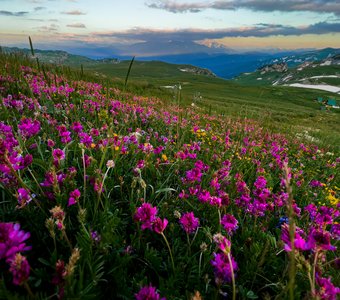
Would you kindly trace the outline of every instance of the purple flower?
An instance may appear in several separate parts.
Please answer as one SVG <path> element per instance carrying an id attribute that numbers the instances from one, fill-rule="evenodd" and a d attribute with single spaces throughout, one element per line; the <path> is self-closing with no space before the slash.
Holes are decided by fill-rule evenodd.
<path id="1" fill-rule="evenodd" d="M 163 219 L 163 221 L 161 218 L 157 217 L 153 222 L 153 227 L 152 227 L 153 229 L 156 233 L 161 234 L 165 229 L 167 227 L 168 221 L 167 219 Z"/>
<path id="2" fill-rule="evenodd" d="M 53 162 L 56 167 L 59 166 L 60 161 L 65 159 L 65 152 L 62 150 L 58 148 L 52 151 L 52 155 L 54 160 Z"/>
<path id="3" fill-rule="evenodd" d="M 193 170 L 186 171 L 186 177 L 187 181 L 192 182 L 196 182 L 194 181 L 200 182 L 201 180 L 202 175 L 203 175 L 200 169 L 196 167 L 196 168 L 191 169 Z"/>
<path id="4" fill-rule="evenodd" d="M 13 277 L 13 284 L 16 285 L 20 285 L 26 281 L 28 280 L 30 271 L 30 266 L 26 258 L 19 253 L 15 253 L 17 254 L 9 261 L 10 265 L 10 267 L 9 271 L 12 273 Z"/>
<path id="5" fill-rule="evenodd" d="M 229 256 L 223 253 L 213 253 L 214 257 L 211 261 L 211 265 L 212 265 L 214 269 L 215 279 L 217 283 L 230 283 L 232 280 L 232 270 L 234 274 L 238 270 L 238 266 L 236 262 L 232 256 L 230 254 Z M 231 260 L 230 262 L 229 258 L 230 256 Z"/>
<path id="6" fill-rule="evenodd" d="M 322 187 L 322 183 L 316 180 L 313 180 L 308 184 L 312 187 Z"/>
<path id="7" fill-rule="evenodd" d="M 331 228 L 331 232 L 334 239 L 340 240 L 340 225 L 338 222 L 337 224 L 333 224 Z"/>
<path id="8" fill-rule="evenodd" d="M 101 237 L 99 233 L 96 231 L 92 231 L 91 229 L 90 235 L 91 233 L 91 238 L 95 243 L 99 243 L 101 241 Z"/>
<path id="9" fill-rule="evenodd" d="M 179 221 L 186 233 L 189 234 L 195 232 L 199 225 L 199 219 L 195 217 L 193 212 L 189 212 L 182 215 Z"/>
<path id="10" fill-rule="evenodd" d="M 254 184 L 254 185 L 256 188 L 257 189 L 261 189 L 265 188 L 267 183 L 266 179 L 262 176 L 259 176 L 256 180 Z"/>
<path id="11" fill-rule="evenodd" d="M 80 122 L 74 122 L 71 127 L 71 129 L 75 132 L 80 133 L 83 129 L 83 128 Z"/>
<path id="12" fill-rule="evenodd" d="M 221 223 L 224 229 L 230 234 L 238 228 L 238 222 L 236 218 L 232 215 L 231 214 L 227 214 L 223 216 L 221 220 Z"/>
<path id="13" fill-rule="evenodd" d="M 87 134 L 88 133 L 82 132 L 80 134 L 79 132 L 80 142 L 82 143 L 88 147 L 91 147 L 89 146 L 93 143 L 93 139 L 92 136 Z"/>
<path id="14" fill-rule="evenodd" d="M 147 203 L 143 203 L 137 210 L 137 211 L 134 216 L 134 218 L 137 222 L 138 221 L 142 222 L 142 227 L 141 225 L 142 230 L 148 229 L 153 230 L 153 222 L 155 221 L 157 213 L 157 207 L 153 207 L 151 204 Z"/>
<path id="15" fill-rule="evenodd" d="M 81 194 L 79 190 L 77 189 L 76 189 L 70 193 L 70 196 L 68 202 L 68 206 L 70 206 L 76 204 L 78 199 L 80 198 Z"/>
<path id="16" fill-rule="evenodd" d="M 198 194 L 198 200 L 203 203 L 205 203 L 209 201 L 211 196 L 209 191 L 205 190 L 204 190 Z"/>
<path id="17" fill-rule="evenodd" d="M 309 245 L 302 236 L 306 235 L 302 232 L 304 231 L 298 227 L 296 227 L 295 232 L 294 245 L 295 249 L 303 251 L 311 249 Z M 291 244 L 289 232 L 289 225 L 286 223 L 282 225 L 281 230 L 282 228 L 282 233 L 281 238 L 285 245 L 284 247 L 285 251 L 290 252 L 291 250 Z"/>
<path id="18" fill-rule="evenodd" d="M 141 288 L 139 292 L 136 294 L 135 295 L 135 299 L 137 300 L 166 300 L 166 298 L 162 298 L 160 299 L 160 295 L 157 293 L 156 288 L 150 285 L 149 286 L 145 286 Z"/>
<path id="19" fill-rule="evenodd" d="M 331 234 L 327 231 L 321 230 L 323 229 L 318 229 L 312 228 L 312 229 L 309 234 L 307 244 L 308 248 L 311 249 L 316 248 L 320 250 L 326 250 L 335 251 L 336 247 L 331 245 L 330 241 L 331 239 Z"/>
<path id="20" fill-rule="evenodd" d="M 13 257 L 17 252 L 21 252 L 26 251 L 31 249 L 31 247 L 26 245 L 25 241 L 30 237 L 30 233 L 20 230 L 20 225 L 16 223 L 0 223 L 0 259 L 4 258 L 8 259 Z"/>
<path id="21" fill-rule="evenodd" d="M 317 274 L 316 279 L 316 281 L 320 288 L 319 289 L 316 293 L 317 293 L 318 299 L 332 300 L 336 300 L 337 298 L 337 294 L 340 294 L 340 288 L 334 286 L 332 283 L 330 278 L 323 278 L 318 275 L 320 274 Z"/>
<path id="22" fill-rule="evenodd" d="M 19 207 L 21 208 L 27 205 L 32 199 L 31 195 L 29 190 L 24 188 L 19 188 L 17 194 L 18 194 L 17 196 Z"/>
<path id="23" fill-rule="evenodd" d="M 28 139 L 29 138 L 37 134 L 40 130 L 40 122 L 36 120 L 34 120 L 33 122 L 31 118 L 23 118 L 19 124 L 18 123 L 18 128 L 20 133 L 23 137 Z"/>

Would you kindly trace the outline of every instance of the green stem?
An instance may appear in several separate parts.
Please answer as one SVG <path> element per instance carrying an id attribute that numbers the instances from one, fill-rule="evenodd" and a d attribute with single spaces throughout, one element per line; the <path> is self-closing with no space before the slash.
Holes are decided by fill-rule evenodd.
<path id="1" fill-rule="evenodd" d="M 84 206 L 85 208 L 86 196 L 86 170 L 85 155 L 85 151 L 84 149 L 80 149 L 82 150 L 82 154 L 83 168 L 83 173 L 84 189 L 83 193 L 84 197 Z"/>
<path id="2" fill-rule="evenodd" d="M 191 245 L 189 235 L 190 234 L 186 233 L 188 246 L 188 254 L 190 257 L 191 253 Z"/>
<path id="3" fill-rule="evenodd" d="M 36 298 L 35 297 L 29 285 L 28 284 L 26 280 L 23 284 L 24 286 L 24 287 L 28 293 L 30 297 L 30 298 L 34 299 L 32 298 Z"/>
<path id="4" fill-rule="evenodd" d="M 236 298 L 236 290 L 235 279 L 233 267 L 230 253 L 226 254 L 228 255 L 229 264 L 231 272 L 232 284 L 233 294 L 232 299 L 235 300 Z"/>
<path id="5" fill-rule="evenodd" d="M 166 237 L 163 232 L 161 234 L 168 248 L 170 255 L 172 266 L 173 271 L 175 274 L 175 268 L 172 252 L 170 246 Z"/>
<path id="6" fill-rule="evenodd" d="M 311 288 L 312 296 L 315 297 L 315 288 L 316 272 L 316 266 L 318 255 L 318 251 L 316 251 L 315 254 L 313 265 L 313 269 L 312 284 Z"/>
<path id="7" fill-rule="evenodd" d="M 203 252 L 201 252 L 199 258 L 199 278 L 201 275 L 201 268 L 202 258 Z"/>

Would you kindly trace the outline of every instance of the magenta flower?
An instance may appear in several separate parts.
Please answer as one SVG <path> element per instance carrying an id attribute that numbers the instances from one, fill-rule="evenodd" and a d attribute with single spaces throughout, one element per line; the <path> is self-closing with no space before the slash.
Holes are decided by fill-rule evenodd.
<path id="1" fill-rule="evenodd" d="M 323 229 L 318 229 L 312 228 L 312 229 L 309 234 L 308 237 L 307 245 L 309 249 L 313 249 L 316 248 L 320 250 L 326 250 L 335 251 L 336 247 L 332 245 L 331 246 L 330 240 L 331 242 L 331 234 L 327 231 L 321 230 Z"/>
<path id="2" fill-rule="evenodd" d="M 312 248 L 310 246 L 303 237 L 305 234 L 303 230 L 298 227 L 296 227 L 295 233 L 294 246 L 296 250 L 304 251 L 309 250 Z M 285 243 L 284 247 L 285 251 L 290 252 L 291 250 L 291 243 L 289 235 L 289 225 L 286 223 L 281 226 L 282 232 L 281 238 L 284 243 Z"/>
<path id="3" fill-rule="evenodd" d="M 70 196 L 68 202 L 68 206 L 70 206 L 76 204 L 81 195 L 80 191 L 77 189 L 76 189 L 70 193 Z"/>
<path id="4" fill-rule="evenodd" d="M 80 133 L 83 129 L 83 127 L 80 122 L 75 122 L 71 125 L 71 129 L 75 132 Z"/>
<path id="5" fill-rule="evenodd" d="M 52 151 L 52 155 L 54 160 L 53 162 L 56 167 L 59 166 L 60 161 L 64 160 L 65 158 L 65 152 L 62 150 L 58 148 Z"/>
<path id="6" fill-rule="evenodd" d="M 186 180 L 189 182 L 196 182 L 194 181 L 200 182 L 201 180 L 202 175 L 203 175 L 200 169 L 196 167 L 196 168 L 191 169 L 193 170 L 186 171 Z"/>
<path id="7" fill-rule="evenodd" d="M 137 211 L 134 216 L 134 218 L 136 221 L 140 221 L 142 224 L 141 229 L 142 227 L 142 230 L 148 229 L 153 230 L 153 222 L 155 221 L 157 213 L 157 207 L 153 207 L 151 204 L 147 203 L 143 203 L 137 210 Z"/>
<path id="8" fill-rule="evenodd" d="M 230 240 L 229 240 L 221 234 L 217 233 L 219 234 L 215 234 L 213 237 L 214 242 L 216 243 L 218 247 L 222 252 L 226 254 L 230 253 L 231 249 L 231 244 Z"/>
<path id="9" fill-rule="evenodd" d="M 153 227 L 152 225 L 153 231 L 154 231 L 159 234 L 161 234 L 165 229 L 167 227 L 168 221 L 167 219 L 163 219 L 163 221 L 161 218 L 157 217 L 153 222 Z"/>
<path id="10" fill-rule="evenodd" d="M 40 130 L 40 122 L 36 120 L 33 121 L 31 118 L 23 118 L 18 125 L 18 128 L 20 133 L 23 137 L 28 139 L 29 138 L 37 134 Z"/>
<path id="11" fill-rule="evenodd" d="M 139 292 L 136 294 L 135 295 L 135 299 L 138 300 L 167 300 L 164 297 L 160 299 L 160 295 L 157 293 L 156 288 L 150 285 L 149 286 L 145 286 L 141 288 Z"/>
<path id="12" fill-rule="evenodd" d="M 213 266 L 214 270 L 215 279 L 217 283 L 230 283 L 232 280 L 232 272 L 233 270 L 234 275 L 237 270 L 238 270 L 238 266 L 236 262 L 232 256 L 231 255 L 227 255 L 223 253 L 213 253 L 214 257 L 211 261 L 211 265 Z M 229 256 L 231 258 L 231 266 L 230 263 Z M 231 268 L 232 265 L 232 269 Z"/>
<path id="13" fill-rule="evenodd" d="M 199 225 L 199 219 L 195 217 L 193 212 L 189 212 L 182 215 L 179 221 L 182 227 L 187 234 L 189 234 L 195 232 Z"/>
<path id="14" fill-rule="evenodd" d="M 10 265 L 10 269 L 8 270 L 12 273 L 13 277 L 13 284 L 16 285 L 20 285 L 26 281 L 28 280 L 30 271 L 30 266 L 26 258 L 19 253 L 16 253 L 16 254 L 13 259 L 9 260 Z"/>
<path id="15" fill-rule="evenodd" d="M 17 193 L 18 205 L 19 203 L 19 208 L 21 208 L 25 206 L 30 202 L 31 202 L 32 198 L 28 189 L 23 188 L 19 188 Z"/>
<path id="16" fill-rule="evenodd" d="M 221 223 L 224 229 L 230 234 L 238 228 L 238 222 L 236 218 L 232 215 L 231 214 L 227 214 L 223 216 L 221 220 Z"/>
<path id="17" fill-rule="evenodd" d="M 26 245 L 25 241 L 30 237 L 30 233 L 20 230 L 20 225 L 16 223 L 0 223 L 0 259 L 6 259 L 11 258 L 18 252 L 23 252 L 31 249 L 31 247 Z"/>
<path id="18" fill-rule="evenodd" d="M 318 275 L 320 274 L 317 274 L 316 279 L 316 281 L 320 288 L 319 289 L 316 293 L 318 297 L 318 299 L 333 300 L 334 300 L 338 299 L 336 295 L 340 294 L 340 288 L 334 286 L 332 283 L 330 278 L 323 278 Z"/>
<path id="19" fill-rule="evenodd" d="M 80 133 L 79 134 L 80 142 L 87 146 L 87 147 L 91 147 L 89 146 L 93 143 L 93 139 L 92 136 L 87 134 L 88 133 L 82 132 Z"/>

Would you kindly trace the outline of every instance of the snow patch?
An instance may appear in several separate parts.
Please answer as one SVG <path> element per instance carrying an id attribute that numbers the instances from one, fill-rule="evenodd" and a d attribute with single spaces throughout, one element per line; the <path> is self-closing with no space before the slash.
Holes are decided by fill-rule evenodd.
<path id="1" fill-rule="evenodd" d="M 298 87 L 303 88 L 316 89 L 327 91 L 335 93 L 340 93 L 340 87 L 328 85 L 314 85 L 308 84 L 292 83 L 294 84 L 290 84 L 287 86 Z"/>

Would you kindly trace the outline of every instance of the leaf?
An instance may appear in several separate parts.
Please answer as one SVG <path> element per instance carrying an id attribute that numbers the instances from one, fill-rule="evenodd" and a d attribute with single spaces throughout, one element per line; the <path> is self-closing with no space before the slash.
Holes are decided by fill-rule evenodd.
<path id="1" fill-rule="evenodd" d="M 176 189 L 170 188 L 165 188 L 158 190 L 155 192 L 156 194 L 166 192 L 176 192 Z"/>
<path id="2" fill-rule="evenodd" d="M 246 294 L 247 298 L 252 299 L 258 299 L 258 297 L 254 292 L 250 290 L 251 291 L 246 292 L 248 293 Z"/>

